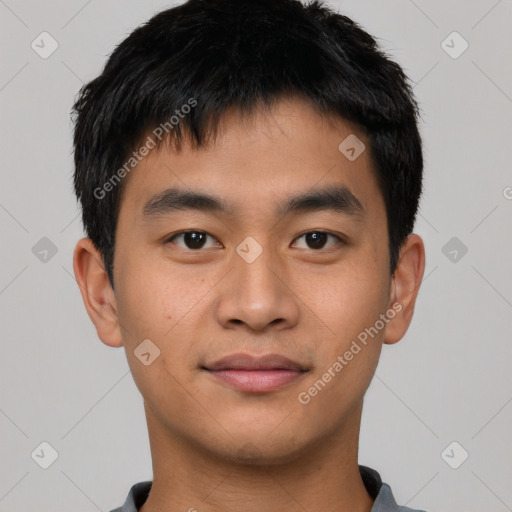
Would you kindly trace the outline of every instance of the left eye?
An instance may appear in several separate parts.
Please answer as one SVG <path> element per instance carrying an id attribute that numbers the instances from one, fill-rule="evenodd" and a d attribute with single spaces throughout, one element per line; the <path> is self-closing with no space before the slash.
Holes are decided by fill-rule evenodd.
<path id="1" fill-rule="evenodd" d="M 174 244 L 185 249 L 195 249 L 210 248 L 205 246 L 206 239 L 209 237 L 213 240 L 216 240 L 206 233 L 199 231 L 187 231 L 175 235 L 168 239 L 167 242 L 173 242 L 181 237 L 185 246 L 185 247 L 178 244 Z M 217 245 L 215 244 L 209 246 L 214 247 Z"/>
<path id="2" fill-rule="evenodd" d="M 325 248 L 329 236 L 335 240 L 334 246 L 343 241 L 337 236 L 330 233 L 325 232 L 321 231 L 312 231 L 302 235 L 295 240 L 299 240 L 304 238 L 307 245 L 311 247 L 299 247 L 301 248 L 312 249 L 316 250 Z"/>

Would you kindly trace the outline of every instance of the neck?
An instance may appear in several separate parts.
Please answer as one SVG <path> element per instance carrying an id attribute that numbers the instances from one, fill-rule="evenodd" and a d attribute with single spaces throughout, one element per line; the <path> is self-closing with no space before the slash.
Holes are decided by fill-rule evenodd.
<path id="1" fill-rule="evenodd" d="M 374 501 L 368 494 L 359 472 L 358 461 L 358 442 L 362 403 L 339 430 L 283 462 L 264 463 L 251 461 L 236 461 L 223 459 L 183 439 L 171 436 L 145 403 L 153 466 L 153 483 L 149 496 L 139 512 L 167 512 L 171 511 L 208 512 L 221 511 L 268 512 L 299 512 L 321 510 L 360 512 L 370 512 Z"/>

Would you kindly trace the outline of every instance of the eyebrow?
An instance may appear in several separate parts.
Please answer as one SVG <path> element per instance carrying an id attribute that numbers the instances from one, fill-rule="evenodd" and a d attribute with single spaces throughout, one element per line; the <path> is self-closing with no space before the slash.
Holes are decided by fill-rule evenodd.
<path id="1" fill-rule="evenodd" d="M 302 194 L 289 198 L 282 204 L 278 205 L 275 214 L 280 217 L 295 213 L 309 213 L 319 211 L 332 211 L 356 218 L 361 218 L 365 215 L 366 211 L 361 203 L 353 193 L 345 186 L 336 185 L 310 190 Z M 194 191 L 189 191 L 173 187 L 165 190 L 151 197 L 143 207 L 143 217 L 150 218 L 164 216 L 176 211 L 195 210 L 210 213 L 216 213 L 230 215 L 234 215 L 234 209 L 220 198 L 216 196 Z"/>

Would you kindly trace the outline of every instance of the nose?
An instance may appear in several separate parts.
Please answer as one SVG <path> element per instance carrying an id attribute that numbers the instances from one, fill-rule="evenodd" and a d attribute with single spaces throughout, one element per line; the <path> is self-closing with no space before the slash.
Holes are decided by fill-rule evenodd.
<path id="1" fill-rule="evenodd" d="M 259 257 L 250 263 L 234 252 L 233 256 L 232 269 L 221 282 L 216 309 L 217 321 L 225 328 L 232 328 L 243 327 L 255 331 L 259 331 L 273 328 L 278 330 L 292 327 L 298 322 L 299 314 L 298 300 L 295 296 L 291 287 L 289 272 L 285 272 L 285 267 L 269 248 L 265 248 Z"/>

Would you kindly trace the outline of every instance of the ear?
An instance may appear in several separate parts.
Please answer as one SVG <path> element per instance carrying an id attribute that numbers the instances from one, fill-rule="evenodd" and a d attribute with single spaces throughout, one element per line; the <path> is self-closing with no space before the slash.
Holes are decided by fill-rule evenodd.
<path id="1" fill-rule="evenodd" d="M 76 245 L 73 257 L 73 269 L 88 314 L 96 328 L 98 336 L 107 346 L 118 347 L 123 345 L 117 313 L 117 307 L 114 293 L 107 276 L 101 255 L 90 238 L 82 238 Z"/>
<path id="2" fill-rule="evenodd" d="M 395 272 L 392 277 L 390 303 L 391 308 L 396 312 L 395 316 L 389 321 L 386 327 L 383 342 L 387 344 L 392 344 L 398 342 L 405 334 L 411 322 L 413 316 L 415 304 L 421 282 L 423 277 L 425 265 L 425 251 L 422 239 L 417 234 L 412 234 L 407 237 L 400 251 L 399 260 Z"/>

